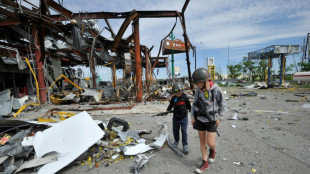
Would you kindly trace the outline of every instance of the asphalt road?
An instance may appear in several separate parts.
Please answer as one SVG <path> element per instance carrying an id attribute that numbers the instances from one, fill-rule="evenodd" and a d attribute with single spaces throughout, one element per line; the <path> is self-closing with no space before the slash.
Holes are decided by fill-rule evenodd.
<path id="1" fill-rule="evenodd" d="M 216 160 L 205 173 L 223 173 L 221 174 L 235 173 L 246 174 L 244 173 L 292 174 L 290 173 L 302 174 L 309 173 L 310 167 L 310 109 L 302 108 L 302 104 L 310 104 L 310 102 L 301 101 L 299 102 L 286 102 L 287 99 L 294 100 L 301 100 L 302 98 L 293 94 L 298 93 L 306 93 L 308 99 L 310 99 L 310 89 L 292 91 L 280 89 L 269 89 L 267 90 L 250 90 L 256 92 L 258 95 L 254 97 L 242 96 L 228 101 L 228 107 L 229 111 L 225 114 L 226 119 L 222 121 L 218 129 L 222 137 L 216 137 Z M 155 150 L 145 153 L 148 156 L 155 154 L 149 161 L 147 165 L 141 171 L 141 173 L 154 174 L 167 174 L 194 173 L 194 169 L 199 165 L 202 159 L 200 153 L 198 133 L 191 126 L 189 121 L 188 131 L 189 139 L 189 147 L 190 153 L 183 157 L 179 156 L 166 145 L 159 151 Z M 152 113 L 164 111 L 169 104 L 166 102 L 151 102 L 146 105 L 140 104 L 135 112 L 125 111 L 118 112 L 108 111 L 93 111 L 89 114 L 95 119 L 106 121 L 110 118 L 115 116 L 130 122 L 130 130 L 152 130 L 152 134 L 144 135 L 148 143 L 152 143 L 151 139 L 159 136 L 163 122 L 169 126 L 170 140 L 173 141 L 172 130 L 172 114 L 164 117 L 149 117 Z M 133 159 L 128 158 L 112 164 L 108 167 L 101 166 L 97 168 L 86 165 L 71 165 L 58 172 L 62 174 L 93 173 L 116 173 L 120 174 L 125 173 L 130 173 L 130 169 L 135 163 L 136 157 L 131 158 Z M 249 90 L 234 88 L 222 88 L 227 91 L 227 97 L 231 94 L 238 94 Z M 226 120 L 231 117 L 237 112 L 239 118 L 247 117 L 250 120 Z M 182 150 L 180 143 L 178 147 Z M 236 128 L 231 127 L 235 124 Z"/>

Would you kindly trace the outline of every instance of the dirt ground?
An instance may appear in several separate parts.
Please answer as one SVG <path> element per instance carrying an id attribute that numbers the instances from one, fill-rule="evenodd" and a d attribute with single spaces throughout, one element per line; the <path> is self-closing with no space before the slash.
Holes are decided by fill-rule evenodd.
<path id="1" fill-rule="evenodd" d="M 300 93 L 306 93 L 308 99 L 310 99 L 310 89 L 297 89 L 293 90 L 281 89 L 244 89 L 233 87 L 221 88 L 227 92 L 227 98 L 232 94 L 239 94 L 243 92 L 254 91 L 259 95 L 253 97 L 245 96 L 238 97 L 228 101 L 228 111 L 225 115 L 225 120 L 221 122 L 218 130 L 222 136 L 216 138 L 216 160 L 205 173 L 220 173 L 224 174 L 233 173 L 263 173 L 274 174 L 279 173 L 283 174 L 300 173 L 300 174 L 309 173 L 310 167 L 310 109 L 302 108 L 302 104 L 310 104 L 310 102 L 301 101 L 297 102 L 286 102 L 286 100 L 301 100 L 302 98 L 293 94 Z M 174 141 L 172 133 L 172 114 L 161 117 L 150 117 L 155 113 L 165 111 L 168 105 L 168 102 L 153 101 L 146 104 L 142 103 L 138 104 L 131 110 L 103 111 L 93 111 L 87 112 L 95 119 L 106 122 L 113 117 L 117 117 L 129 121 L 131 130 L 152 130 L 152 134 L 142 135 L 148 140 L 147 144 L 152 142 L 151 139 L 159 136 L 162 125 L 166 122 L 169 128 L 170 140 Z M 188 133 L 189 148 L 190 152 L 187 156 L 181 157 L 173 151 L 166 144 L 160 151 L 154 150 L 144 154 L 148 156 L 154 154 L 154 157 L 150 159 L 148 164 L 141 171 L 141 173 L 154 174 L 167 174 L 194 173 L 194 169 L 200 164 L 202 159 L 200 153 L 198 133 L 193 129 L 189 118 Z M 110 174 L 113 173 L 130 173 L 130 169 L 135 163 L 136 157 L 122 160 L 107 167 L 101 166 L 97 168 L 79 164 L 68 166 L 57 173 L 63 174 L 90 173 Z M 37 112 L 33 111 L 27 112 L 20 119 L 31 119 L 43 115 L 49 109 L 56 106 L 46 106 Z M 250 120 L 229 120 L 236 112 L 238 110 L 238 118 L 246 117 Z M 86 108 L 92 106 L 78 106 L 67 105 L 60 108 Z M 178 149 L 183 149 L 180 143 Z M 230 125 L 236 125 L 235 129 Z M 238 165 L 233 162 L 241 162 Z"/>

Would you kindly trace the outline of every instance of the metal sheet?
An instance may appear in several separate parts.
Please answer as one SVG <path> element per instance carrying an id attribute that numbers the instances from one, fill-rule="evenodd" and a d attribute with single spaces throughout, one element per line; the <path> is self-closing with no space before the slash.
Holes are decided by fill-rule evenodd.
<path id="1" fill-rule="evenodd" d="M 51 58 L 53 71 L 54 75 L 54 79 L 55 78 L 59 77 L 62 73 L 61 64 L 61 60 L 58 58 Z"/>
<path id="2" fill-rule="evenodd" d="M 137 163 L 133 166 L 132 171 L 136 174 L 140 174 L 140 172 L 141 174 L 140 169 L 147 164 L 145 163 L 148 163 L 149 159 L 153 157 L 155 155 L 152 155 L 148 157 L 147 156 L 143 154 L 140 154 L 136 157 L 138 157 L 138 160 L 134 161 Z"/>
<path id="3" fill-rule="evenodd" d="M 25 97 L 18 99 L 20 98 L 14 98 L 13 101 L 13 109 L 16 110 L 20 109 L 25 103 L 29 98 L 29 96 L 23 96 Z"/>
<path id="4" fill-rule="evenodd" d="M 37 132 L 34 139 L 34 146 L 37 157 L 41 157 L 47 153 L 55 151 L 59 153 L 58 160 L 44 165 L 38 172 L 40 174 L 49 174 L 55 173 L 61 169 L 69 164 L 83 153 L 90 147 L 97 142 L 104 136 L 104 132 L 100 128 L 92 119 L 87 112 L 84 111 L 59 123 L 48 129 L 42 132 Z"/>
<path id="5" fill-rule="evenodd" d="M 1 91 L 0 94 L 0 104 L 5 102 L 9 100 L 10 100 L 11 91 L 8 89 L 7 90 Z"/>
<path id="6" fill-rule="evenodd" d="M 42 157 L 36 158 L 32 160 L 28 161 L 27 161 L 20 166 L 14 173 L 16 173 L 25 169 L 30 168 L 31 168 L 43 165 L 57 160 L 57 155 L 58 154 L 54 153 L 53 154 Z"/>
<path id="7" fill-rule="evenodd" d="M 158 139 L 157 137 L 157 140 L 153 143 L 149 145 L 153 147 L 154 147 L 158 150 L 161 149 L 161 148 L 166 141 L 168 137 L 168 134 L 164 135 L 162 133 Z"/>
<path id="8" fill-rule="evenodd" d="M 127 137 L 130 137 L 134 139 L 139 140 L 140 138 L 138 132 L 139 131 L 132 130 L 134 131 L 129 131 L 131 130 L 124 132 L 120 131 L 122 130 L 116 129 L 115 129 L 118 133 L 118 135 L 124 143 L 124 141 L 127 141 Z"/>
<path id="9" fill-rule="evenodd" d="M 0 159 L 0 164 L 1 164 L 10 156 L 6 155 L 3 155 L 5 156 L 1 156 Z"/>
<path id="10" fill-rule="evenodd" d="M 102 96 L 103 90 L 97 90 L 89 89 L 85 89 L 85 92 L 80 95 L 85 96 L 93 96 L 97 103 L 98 102 L 101 100 Z"/>
<path id="11" fill-rule="evenodd" d="M 13 102 L 14 97 L 12 96 L 10 100 L 7 101 L 0 106 L 0 115 L 8 115 L 12 112 Z"/>
<path id="12" fill-rule="evenodd" d="M 124 153 L 124 154 L 128 156 L 133 155 L 135 155 L 146 152 L 155 148 L 150 147 L 150 146 L 143 143 L 139 143 L 141 144 L 138 144 L 134 146 L 120 146 L 120 148 Z"/>

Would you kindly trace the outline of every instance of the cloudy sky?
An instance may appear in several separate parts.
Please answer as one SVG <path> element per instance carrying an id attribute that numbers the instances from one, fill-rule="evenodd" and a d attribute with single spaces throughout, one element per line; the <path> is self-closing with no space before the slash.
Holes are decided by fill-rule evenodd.
<path id="1" fill-rule="evenodd" d="M 206 57 L 215 57 L 216 70 L 226 74 L 228 59 L 228 43 L 229 45 L 229 64 L 234 64 L 239 63 L 243 56 L 247 56 L 247 53 L 276 44 L 291 45 L 302 45 L 303 40 L 310 31 L 310 25 L 309 21 L 310 11 L 310 0 L 261 0 L 257 1 L 245 0 L 191 0 L 187 8 L 185 15 L 188 36 L 192 44 L 197 47 L 197 67 L 202 67 L 206 66 Z M 63 0 L 63 5 L 70 10 L 74 12 L 123 12 L 135 10 L 177 10 L 181 12 L 185 0 L 116 0 L 112 1 L 104 0 Z M 150 18 L 140 19 L 140 43 L 149 47 L 154 46 L 151 56 L 156 56 L 159 48 L 160 40 L 168 34 L 175 22 L 175 18 L 163 18 L 159 19 Z M 181 76 L 187 76 L 186 59 L 186 54 L 179 54 L 175 56 L 175 65 L 181 67 Z M 114 19 L 110 21 L 115 32 L 118 31 L 124 19 Z M 174 31 L 175 37 L 183 40 L 182 31 L 179 21 L 177 21 L 177 25 Z M 288 56 L 288 64 L 292 63 L 294 58 L 298 61 L 300 60 L 300 55 Z M 158 78 L 167 78 L 166 69 L 159 70 Z M 193 72 L 195 63 L 191 51 L 190 55 L 191 65 L 191 69 Z M 124 35 L 126 37 L 132 33 L 132 28 L 130 25 Z M 98 26 L 102 28 L 106 26 L 104 20 L 99 20 Z M 110 34 L 105 30 L 102 35 L 109 38 Z M 101 67 L 100 71 L 104 71 Z M 106 78 L 110 78 L 109 74 Z M 275 60 L 276 64 L 279 61 Z"/>

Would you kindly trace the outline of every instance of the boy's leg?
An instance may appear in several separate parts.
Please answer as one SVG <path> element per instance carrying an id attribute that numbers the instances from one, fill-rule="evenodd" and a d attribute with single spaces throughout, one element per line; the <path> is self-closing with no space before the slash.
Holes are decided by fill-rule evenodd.
<path id="1" fill-rule="evenodd" d="M 198 131 L 200 142 L 200 147 L 203 160 L 206 161 L 208 160 L 207 151 L 206 144 L 207 146 L 207 132 L 205 131 Z"/>
<path id="2" fill-rule="evenodd" d="M 209 156 L 208 160 L 210 163 L 215 162 L 215 141 L 216 133 L 214 132 L 208 132 L 207 135 L 207 143 L 210 149 Z"/>
<path id="3" fill-rule="evenodd" d="M 182 138 L 183 150 L 185 154 L 188 154 L 189 153 L 188 144 L 187 137 L 188 139 L 187 132 L 188 119 L 186 116 L 185 119 L 184 117 L 180 123 L 181 125 Z"/>
<path id="4" fill-rule="evenodd" d="M 202 155 L 203 161 L 202 159 L 202 163 L 200 167 L 195 169 L 195 172 L 198 173 L 202 173 L 207 169 L 209 168 L 207 158 L 208 160 L 207 154 L 207 150 L 206 146 L 207 142 L 207 132 L 205 131 L 198 131 L 200 142 L 200 147 Z"/>
<path id="5" fill-rule="evenodd" d="M 175 141 L 176 142 L 178 143 L 179 141 L 179 131 L 180 127 L 179 122 L 177 119 L 173 118 L 173 133 Z"/>
<path id="6" fill-rule="evenodd" d="M 181 125 L 182 138 L 182 142 L 183 146 L 186 145 L 188 145 L 188 137 L 187 133 L 188 119 L 186 116 L 183 120 L 182 118 Z"/>

